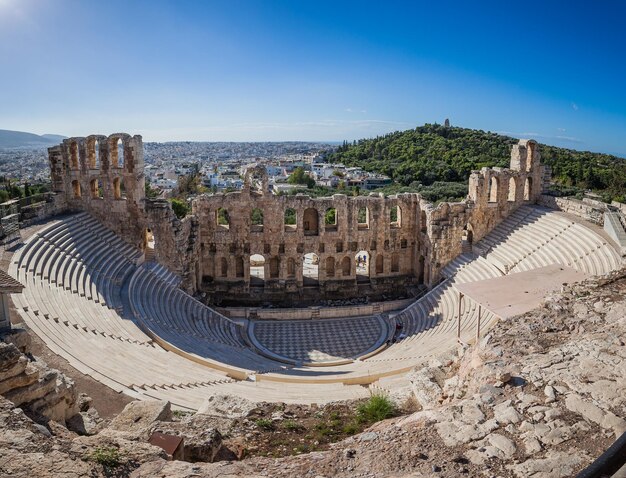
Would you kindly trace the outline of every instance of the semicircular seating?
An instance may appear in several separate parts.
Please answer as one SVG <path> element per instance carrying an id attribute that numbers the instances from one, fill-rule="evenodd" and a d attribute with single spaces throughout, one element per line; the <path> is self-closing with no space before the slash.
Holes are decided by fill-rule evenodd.
<path id="1" fill-rule="evenodd" d="M 243 396 L 251 400 L 314 403 L 367 396 L 369 392 L 361 383 L 377 389 L 391 389 L 407 385 L 404 372 L 431 357 L 449 350 L 457 344 L 459 297 L 455 284 L 482 280 L 557 263 L 566 265 L 592 274 L 604 274 L 619 267 L 622 259 L 604 237 L 564 215 L 534 206 L 524 206 L 513 213 L 473 248 L 480 255 L 464 254 L 451 261 L 443 270 L 444 281 L 406 308 L 388 319 L 388 338 L 399 322 L 405 338 L 389 345 L 377 348 L 373 354 L 322 367 L 314 367 L 287 363 L 255 347 L 244 321 L 235 322 L 201 303 L 178 287 L 178 278 L 157 263 L 142 263 L 142 253 L 121 239 L 86 213 L 77 214 L 52 221 L 31 237 L 13 256 L 9 272 L 26 286 L 22 295 L 12 296 L 16 307 L 26 323 L 53 351 L 67 359 L 75 368 L 118 391 L 140 398 L 147 397 L 169 400 L 177 407 L 195 410 L 211 394 L 229 394 Z M 466 296 L 461 303 L 461 339 L 467 343 L 474 337 L 478 319 L 478 305 Z M 359 333 L 358 319 L 336 326 L 330 320 L 322 325 L 327 334 L 343 334 L 347 340 Z M 275 324 L 265 332 L 277 334 L 277 341 L 299 340 L 297 335 L 282 334 L 280 324 Z M 490 312 L 482 309 L 481 324 L 485 331 L 499 319 Z M 278 343 L 277 349 L 289 351 L 289 343 Z"/>

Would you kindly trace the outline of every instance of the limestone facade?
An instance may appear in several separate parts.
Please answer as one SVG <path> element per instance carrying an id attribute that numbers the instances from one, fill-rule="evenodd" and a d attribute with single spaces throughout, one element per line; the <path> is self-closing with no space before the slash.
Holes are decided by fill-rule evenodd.
<path id="1" fill-rule="evenodd" d="M 482 238 L 521 204 L 538 202 L 549 171 L 541 164 L 537 143 L 531 140 L 522 140 L 512 148 L 510 168 L 486 168 L 470 173 L 468 197 L 462 202 L 431 204 L 415 192 L 386 197 L 373 193 L 368 196 L 351 197 L 339 194 L 324 198 L 312 198 L 301 193 L 294 196 L 276 195 L 269 192 L 267 175 L 261 166 L 247 171 L 242 191 L 199 196 L 192 201 L 192 213 L 180 221 L 166 200 L 145 200 L 142 137 L 115 133 L 109 137 L 93 135 L 85 138 L 71 138 L 49 150 L 53 190 L 66 210 L 86 210 L 129 242 L 143 249 L 147 248 L 147 231 L 154 235 L 154 254 L 157 261 L 181 277 L 181 286 L 189 292 L 202 291 L 211 299 L 231 301 L 244 305 L 248 302 L 293 299 L 296 303 L 310 298 L 389 297 L 398 291 L 422 284 L 430 288 L 440 281 L 442 268 L 460 253 L 471 251 L 472 243 Z M 357 256 L 367 257 L 357 272 Z"/>

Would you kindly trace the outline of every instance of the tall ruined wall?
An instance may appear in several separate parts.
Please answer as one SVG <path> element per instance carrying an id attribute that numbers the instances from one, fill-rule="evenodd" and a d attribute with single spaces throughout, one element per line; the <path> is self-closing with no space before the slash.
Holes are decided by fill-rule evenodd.
<path id="1" fill-rule="evenodd" d="M 287 196 L 272 195 L 264 186 L 257 192 L 247 180 L 245 189 L 239 192 L 198 197 L 193 203 L 193 214 L 198 218 L 199 226 L 200 256 L 197 285 L 201 288 L 234 295 L 250 293 L 250 256 L 257 255 L 264 257 L 264 293 L 282 291 L 286 293 L 299 291 L 306 285 L 303 273 L 305 254 L 313 253 L 319 258 L 318 281 L 321 292 L 354 295 L 357 291 L 357 278 L 355 256 L 362 252 L 367 254 L 369 288 L 394 287 L 398 278 L 417 278 L 416 253 L 419 247 L 418 225 L 419 205 L 417 194 L 405 194 L 386 198 L 376 194 L 365 197 L 350 197 L 339 194 L 326 198 L 311 198 L 305 195 Z M 325 224 L 328 209 L 334 209 L 336 219 L 333 224 Z M 262 224 L 252 224 L 254 214 L 263 217 Z M 295 216 L 294 224 L 286 223 L 285 214 Z M 228 217 L 228 224 L 220 224 L 223 218 Z M 359 224 L 359 211 L 363 220 Z"/>
<path id="2" fill-rule="evenodd" d="M 139 135 L 131 136 L 122 132 L 108 136 L 95 135 L 66 139 L 60 145 L 48 149 L 53 191 L 58 192 L 58 199 L 67 209 L 87 211 L 126 240 L 138 247 L 143 247 L 145 223 L 144 205 L 145 191 L 143 148 L 142 139 Z"/>
<path id="3" fill-rule="evenodd" d="M 156 260 L 181 277 L 183 287 L 190 292 L 201 290 L 217 296 L 275 298 L 291 294 L 300 297 L 314 286 L 314 293 L 334 297 L 361 297 L 392 292 L 419 284 L 434 286 L 441 278 L 441 269 L 462 252 L 466 252 L 520 205 L 538 202 L 550 170 L 541 165 L 537 142 L 522 139 L 512 147 L 510 168 L 485 168 L 471 173 L 467 199 L 461 202 L 433 205 L 414 193 L 387 197 L 375 194 L 365 197 L 350 197 L 339 194 L 329 198 L 312 198 L 306 195 L 280 196 L 270 194 L 267 175 L 261 166 L 247 172 L 243 191 L 224 194 L 204 195 L 192 200 L 192 216 L 179 221 L 167 201 L 145 201 L 143 149 L 141 137 L 118 133 L 107 137 L 95 135 L 64 140 L 62 144 L 49 150 L 52 183 L 58 209 L 87 211 L 132 244 L 145 250 L 148 230 L 153 233 Z M 313 252 L 319 259 L 315 284 L 308 283 L 304 273 L 305 256 Z M 251 275 L 251 255 L 263 255 L 263 282 L 260 287 Z M 355 258 L 362 250 L 367 257 L 367 270 L 357 275 Z M 336 223 L 325 224 L 327 209 L 335 209 Z M 284 219 L 287 211 L 296 218 L 293 225 Z M 253 224 L 253 209 L 257 220 L 262 215 L 262 224 Z M 397 208 L 397 220 L 391 211 Z M 224 210 L 229 220 L 224 223 Z"/>

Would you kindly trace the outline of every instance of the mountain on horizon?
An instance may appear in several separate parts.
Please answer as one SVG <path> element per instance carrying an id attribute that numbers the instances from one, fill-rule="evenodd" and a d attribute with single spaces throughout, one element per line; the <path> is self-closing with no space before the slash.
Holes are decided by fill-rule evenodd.
<path id="1" fill-rule="evenodd" d="M 52 146 L 60 143 L 66 136 L 54 134 L 47 134 L 41 135 L 25 132 L 0 129 L 0 149 L 19 149 Z"/>

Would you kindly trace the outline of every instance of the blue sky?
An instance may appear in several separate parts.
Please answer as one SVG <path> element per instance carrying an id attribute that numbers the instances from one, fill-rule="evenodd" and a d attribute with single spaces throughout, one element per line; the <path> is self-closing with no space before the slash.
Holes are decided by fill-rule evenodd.
<path id="1" fill-rule="evenodd" d="M 450 118 L 453 125 L 508 133 L 566 147 L 626 154 L 626 1 L 465 2 L 272 1 L 50 0 L 0 0 L 0 128 L 69 135 L 106 134 L 119 131 L 142 134 L 147 141 L 184 140 L 352 140 Z"/>

